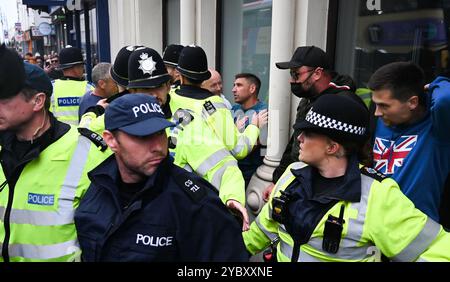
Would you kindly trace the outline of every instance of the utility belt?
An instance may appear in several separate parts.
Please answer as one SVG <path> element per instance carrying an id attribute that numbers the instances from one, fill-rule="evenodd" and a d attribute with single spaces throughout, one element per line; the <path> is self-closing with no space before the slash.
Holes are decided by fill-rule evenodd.
<path id="1" fill-rule="evenodd" d="M 329 253 L 335 254 L 338 252 L 340 243 L 342 237 L 343 225 L 345 223 L 344 216 L 345 205 L 341 205 L 339 216 L 340 217 L 336 217 L 330 214 L 325 222 L 325 226 L 323 234 L 323 238 L 322 249 Z M 288 222 L 289 213 L 288 215 L 288 206 L 292 200 L 292 197 L 290 193 L 285 191 L 281 191 L 281 196 L 272 198 L 272 218 L 276 221 L 282 224 L 286 225 Z M 293 261 L 297 261 L 300 245 L 295 243 L 293 253 Z"/>

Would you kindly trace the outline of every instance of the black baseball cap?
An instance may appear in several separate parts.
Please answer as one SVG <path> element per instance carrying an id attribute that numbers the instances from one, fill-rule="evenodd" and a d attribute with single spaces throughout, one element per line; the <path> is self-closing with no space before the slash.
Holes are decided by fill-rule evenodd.
<path id="1" fill-rule="evenodd" d="M 166 128 L 175 126 L 176 125 L 166 120 L 163 111 L 156 98 L 146 94 L 127 94 L 116 99 L 105 109 L 105 129 L 110 131 L 119 130 L 134 136 L 148 136 Z"/>
<path id="2" fill-rule="evenodd" d="M 45 93 L 49 97 L 52 95 L 53 87 L 50 79 L 43 69 L 42 69 L 36 65 L 24 62 L 25 76 L 26 74 L 25 81 L 25 87 L 28 87 L 37 91 Z"/>
<path id="3" fill-rule="evenodd" d="M 315 67 L 320 67 L 324 69 L 331 69 L 331 63 L 329 58 L 327 54 L 321 49 L 315 46 L 303 46 L 297 48 L 294 53 L 290 61 L 286 62 L 280 62 L 276 63 L 276 67 L 280 69 L 298 68 L 302 66 Z"/>

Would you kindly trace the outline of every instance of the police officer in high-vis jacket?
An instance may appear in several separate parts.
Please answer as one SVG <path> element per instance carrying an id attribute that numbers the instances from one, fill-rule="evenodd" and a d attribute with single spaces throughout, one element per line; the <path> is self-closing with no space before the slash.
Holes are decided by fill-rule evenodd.
<path id="1" fill-rule="evenodd" d="M 53 80 L 53 93 L 51 97 L 51 107 L 50 109 L 58 120 L 73 125 L 78 125 L 78 110 L 81 97 L 87 92 L 94 90 L 94 86 L 84 79 L 84 61 L 81 49 L 74 47 L 68 47 L 63 49 L 62 49 L 59 55 L 60 64 L 58 68 L 63 72 L 64 76 L 61 79 Z"/>
<path id="2" fill-rule="evenodd" d="M 252 117 L 251 124 L 247 126 L 244 132 L 240 133 L 234 123 L 233 117 L 220 96 L 217 96 L 205 89 L 201 88 L 202 82 L 210 78 L 211 74 L 208 68 L 207 58 L 203 49 L 198 46 L 185 46 L 180 54 L 177 69 L 181 75 L 181 84 L 180 88 L 172 89 L 170 93 L 171 98 L 170 102 L 170 107 L 173 113 L 180 108 L 188 109 L 193 111 L 203 118 L 216 135 L 224 144 L 233 156 L 237 159 L 244 159 L 252 150 L 257 141 L 260 132 L 259 128 L 267 124 L 268 117 L 267 112 L 263 112 L 256 114 Z"/>
<path id="3" fill-rule="evenodd" d="M 271 245 L 276 246 L 276 257 L 278 261 L 343 261 L 347 262 L 380 260 L 380 252 L 393 261 L 450 261 L 450 234 L 446 233 L 441 226 L 416 208 L 412 202 L 403 194 L 394 180 L 360 163 L 364 158 L 363 145 L 367 138 L 368 114 L 367 109 L 347 96 L 337 95 L 323 95 L 314 102 L 304 121 L 297 123 L 294 127 L 303 131 L 298 138 L 300 145 L 299 160 L 303 162 L 290 165 L 276 184 L 268 203 L 265 205 L 248 232 L 244 232 L 244 239 L 248 250 L 252 253 L 256 253 Z"/>
<path id="4" fill-rule="evenodd" d="M 247 261 L 248 257 L 242 238 L 240 226 L 220 200 L 213 186 L 196 175 L 173 164 L 173 160 L 168 153 L 168 141 L 165 129 L 175 125 L 165 119 L 163 111 L 155 98 L 145 94 L 129 94 L 116 99 L 106 109 L 104 139 L 114 154 L 88 174 L 92 183 L 76 212 L 75 218 L 83 261 Z"/>
<path id="5" fill-rule="evenodd" d="M 57 121 L 49 111 L 52 85 L 44 70 L 35 65 L 22 62 L 17 53 L 2 46 L 0 52 L 0 159 L 1 163 L 0 178 L 0 261 L 10 262 L 33 261 L 72 261 L 79 255 L 79 250 L 73 216 L 80 199 L 84 195 L 89 183 L 86 173 L 102 161 L 103 153 L 85 137 L 80 135 L 76 129 L 67 124 Z M 24 73 L 23 82 L 17 81 Z M 5 81 L 9 85 L 2 85 Z"/>

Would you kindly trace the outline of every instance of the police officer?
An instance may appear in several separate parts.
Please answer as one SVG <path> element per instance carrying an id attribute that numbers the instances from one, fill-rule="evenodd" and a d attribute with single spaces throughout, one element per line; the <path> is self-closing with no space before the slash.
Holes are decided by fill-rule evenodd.
<path id="1" fill-rule="evenodd" d="M 252 150 L 257 141 L 259 134 L 259 128 L 267 124 L 268 117 L 266 112 L 262 112 L 254 115 L 250 124 L 241 135 L 234 123 L 233 118 L 230 112 L 220 96 L 213 95 L 211 92 L 201 87 L 202 82 L 210 78 L 211 74 L 208 68 L 207 58 L 203 49 L 198 46 L 191 45 L 184 48 L 181 52 L 177 68 L 181 75 L 181 85 L 179 89 L 172 89 L 170 93 L 171 98 L 170 103 L 170 107 L 173 112 L 179 108 L 185 108 L 193 111 L 202 117 L 236 159 L 241 159 L 247 156 Z"/>
<path id="2" fill-rule="evenodd" d="M 166 118 L 171 120 L 178 126 L 166 132 L 170 139 L 170 151 L 174 159 L 175 164 L 194 172 L 208 181 L 218 189 L 220 198 L 231 210 L 236 210 L 243 220 L 243 229 L 248 230 L 248 216 L 245 207 L 245 186 L 243 177 L 236 161 L 221 141 L 207 125 L 198 114 L 179 107 L 172 113 L 169 106 L 171 97 L 168 93 L 170 89 L 169 76 L 160 55 L 153 49 L 145 47 L 139 47 L 130 56 L 128 65 L 129 81 L 128 88 L 131 93 L 144 93 L 155 97 L 163 108 Z"/>
<path id="3" fill-rule="evenodd" d="M 83 116 L 81 117 L 79 127 L 84 128 L 88 128 L 96 133 L 101 135 L 104 129 L 104 109 L 108 103 L 117 98 L 124 95 L 129 93 L 127 88 L 128 84 L 128 61 L 129 57 L 134 50 L 141 46 L 135 46 L 131 45 L 122 47 L 117 54 L 113 65 L 111 66 L 110 71 L 111 78 L 116 82 L 119 92 L 107 99 L 102 100 L 94 107 L 89 108 Z"/>
<path id="4" fill-rule="evenodd" d="M 75 214 L 75 219 L 84 261 L 248 261 L 248 259 L 238 224 L 220 201 L 211 185 L 197 176 L 174 165 L 172 159 L 168 154 L 168 140 L 164 129 L 174 125 L 166 120 L 159 104 L 155 98 L 144 94 L 124 95 L 113 101 L 106 109 L 104 139 L 115 154 L 89 173 L 92 183 Z"/>
<path id="5" fill-rule="evenodd" d="M 167 46 L 163 53 L 163 60 L 168 72 L 171 77 L 170 83 L 173 88 L 178 88 L 180 85 L 180 75 L 177 69 L 179 57 L 181 52 L 184 47 L 183 45 L 176 44 L 172 44 Z"/>
<path id="6" fill-rule="evenodd" d="M 0 261 L 66 261 L 73 260 L 79 252 L 75 227 L 73 220 L 74 211 L 88 186 L 87 172 L 101 162 L 101 153 L 88 139 L 79 135 L 76 129 L 67 124 L 57 121 L 49 111 L 52 85 L 44 70 L 35 65 L 22 62 L 16 52 L 2 47 L 0 51 L 0 76 L 15 85 L 0 86 L 0 159 L 1 163 L 0 178 L 0 240 L 1 252 Z M 24 78 L 21 82 L 14 77 L 20 77 L 24 73 Z"/>
<path id="7" fill-rule="evenodd" d="M 394 180 L 386 177 L 375 170 L 359 164 L 367 138 L 368 112 L 366 107 L 346 96 L 336 95 L 324 95 L 314 102 L 304 121 L 295 124 L 295 128 L 302 131 L 298 138 L 300 146 L 299 160 L 307 164 L 295 163 L 289 167 L 276 184 L 270 200 L 263 208 L 248 232 L 244 232 L 244 239 L 248 250 L 252 253 L 265 249 L 270 243 L 279 240 L 277 247 L 277 261 L 379 261 L 380 252 L 395 261 L 450 261 L 450 234 L 446 233 L 441 226 L 414 207 L 413 203 L 403 194 Z"/>
<path id="8" fill-rule="evenodd" d="M 81 49 L 74 47 L 68 47 L 61 50 L 59 57 L 60 62 L 59 69 L 63 71 L 64 76 L 61 79 L 53 80 L 53 94 L 51 98 L 51 110 L 56 118 L 60 121 L 73 125 L 78 125 L 78 110 L 81 97 L 87 92 L 94 90 L 94 86 L 84 79 L 84 61 Z"/>

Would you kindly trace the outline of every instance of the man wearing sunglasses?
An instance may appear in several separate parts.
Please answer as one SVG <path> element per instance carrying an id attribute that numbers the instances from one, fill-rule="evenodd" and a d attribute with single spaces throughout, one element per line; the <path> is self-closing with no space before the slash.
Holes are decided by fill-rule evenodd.
<path id="1" fill-rule="evenodd" d="M 50 58 L 47 59 L 45 68 L 44 69 L 44 70 L 50 78 L 52 80 L 59 79 L 63 77 L 64 75 L 62 71 L 58 69 L 59 63 L 59 59 L 58 55 L 55 55 Z"/>
<path id="2" fill-rule="evenodd" d="M 337 82 L 335 77 L 349 77 L 347 76 L 336 76 L 335 72 L 331 70 L 331 62 L 327 54 L 321 49 L 315 46 L 303 46 L 296 49 L 290 61 L 276 63 L 277 68 L 282 69 L 289 69 L 291 77 L 289 81 L 291 85 L 291 92 L 297 97 L 302 98 L 297 108 L 296 123 L 304 120 L 307 113 L 311 107 L 311 104 L 319 97 L 325 94 L 335 94 L 344 91 L 345 95 L 350 95 L 360 103 L 364 103 L 357 95 L 349 91 L 353 87 L 349 86 L 353 81 L 344 81 L 344 85 L 338 85 L 341 81 Z M 272 177 L 272 182 L 276 183 L 285 170 L 289 165 L 297 160 L 297 153 L 299 149 L 299 144 L 297 138 L 300 134 L 300 130 L 294 130 L 289 142 L 286 147 L 279 165 L 275 170 Z M 264 198 L 267 199 L 273 185 L 272 183 L 264 193 Z"/>

